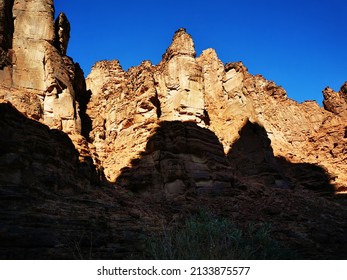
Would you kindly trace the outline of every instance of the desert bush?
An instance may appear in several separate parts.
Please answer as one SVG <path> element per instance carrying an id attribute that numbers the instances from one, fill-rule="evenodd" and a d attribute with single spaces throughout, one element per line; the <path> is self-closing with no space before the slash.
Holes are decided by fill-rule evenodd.
<path id="1" fill-rule="evenodd" d="M 245 230 L 238 229 L 235 224 L 228 219 L 216 217 L 201 209 L 199 213 L 186 220 L 184 224 L 170 227 L 164 227 L 161 233 L 152 236 L 148 239 L 146 257 L 153 259 L 165 259 L 169 260 L 184 259 L 287 259 L 295 258 L 294 254 L 289 251 L 282 248 L 271 236 L 271 227 L 268 223 L 260 226 L 253 224 L 249 224 Z"/>

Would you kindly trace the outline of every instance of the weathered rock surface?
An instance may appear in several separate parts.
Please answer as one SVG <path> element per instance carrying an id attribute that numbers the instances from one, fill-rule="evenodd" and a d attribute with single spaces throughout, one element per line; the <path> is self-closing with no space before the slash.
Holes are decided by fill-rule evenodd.
<path id="1" fill-rule="evenodd" d="M 145 151 L 141 153 L 139 158 L 133 159 L 131 163 L 131 168 L 126 168 L 122 169 L 122 173 L 117 179 L 117 184 L 126 188 L 130 188 L 134 191 L 141 191 L 145 190 L 151 196 L 163 196 L 163 191 L 166 197 L 182 197 L 184 198 L 198 194 L 205 194 L 226 195 L 233 191 L 234 183 L 232 171 L 224 152 L 222 146 L 213 132 L 207 129 L 190 122 L 185 123 L 177 121 L 171 122 L 163 121 L 150 138 L 147 143 Z"/>
<path id="2" fill-rule="evenodd" d="M 100 185 L 96 186 L 95 170 L 89 162 L 80 162 L 78 153 L 70 139 L 66 134 L 25 117 L 10 104 L 2 103 L 0 107 L 0 207 L 0 259 L 60 259 L 115 258 L 132 257 L 140 252 L 142 244 L 141 235 L 143 228 L 139 220 L 132 213 L 136 212 L 136 206 L 127 207 L 124 199 L 120 199 L 120 194 Z"/>
<path id="3" fill-rule="evenodd" d="M 68 136 L 59 130 L 51 130 L 47 127 L 35 121 L 26 118 L 22 115 L 9 103 L 0 103 L 1 121 L 1 160 L 2 166 L 1 179 L 1 183 L 9 185 L 24 184 L 36 186 L 44 186 L 49 190 L 64 190 L 68 192 L 72 189 L 77 188 L 82 190 L 90 188 L 91 170 L 88 171 L 88 166 L 82 166 L 79 160 L 79 155 Z"/>
<path id="4" fill-rule="evenodd" d="M 54 12 L 53 1 L 40 0 L 32 1 L 27 0 L 21 1 L 2 1 L 0 7 L 1 14 L 0 47 L 1 62 L 0 75 L 2 88 L 0 98 L 9 101 L 30 117 L 40 120 L 52 128 L 56 128 L 68 133 L 80 133 L 81 129 L 79 114 L 79 109 L 74 88 L 75 70 L 74 62 L 66 54 L 69 35 L 69 22 L 64 14 L 60 14 L 55 25 L 54 20 Z M 30 103 L 20 97 L 24 95 L 30 96 Z M 32 107 L 41 108 L 32 116 Z M 11 92 L 9 97 L 4 91 Z"/>
<path id="5" fill-rule="evenodd" d="M 172 43 L 163 56 L 162 62 L 158 65 L 154 76 L 156 83 L 156 89 L 160 103 L 161 109 L 161 114 L 160 119 L 166 121 L 178 120 L 183 121 L 189 121 L 200 124 L 202 127 L 205 123 L 205 113 L 204 94 L 202 70 L 195 59 L 196 54 L 193 41 L 190 35 L 186 33 L 186 29 L 180 28 L 175 34 L 173 38 Z"/>
<path id="6" fill-rule="evenodd" d="M 335 114 L 340 116 L 345 119 L 347 118 L 347 81 L 341 88 L 339 92 L 335 92 L 330 88 L 328 87 L 324 89 L 323 93 L 324 97 L 323 104 L 325 109 Z"/>
<path id="7" fill-rule="evenodd" d="M 87 86 L 91 97 L 87 107 L 87 113 L 92 121 L 90 139 L 95 146 L 106 175 L 109 180 L 114 182 L 118 177 L 122 168 L 133 166 L 133 160 L 142 158 L 141 153 L 148 154 L 148 143 L 163 122 L 179 121 L 193 123 L 214 133 L 223 147 L 225 156 L 234 152 L 235 144 L 247 123 L 260 125 L 269 141 L 268 146 L 271 151 L 260 150 L 271 154 L 271 168 L 277 175 L 271 179 L 272 183 L 290 185 L 285 171 L 280 170 L 281 157 L 294 164 L 304 163 L 317 165 L 331 174 L 330 181 L 323 181 L 343 190 L 345 186 L 347 170 L 345 152 L 346 148 L 345 127 L 346 119 L 342 109 L 345 103 L 343 87 L 339 93 L 334 93 L 339 99 L 325 93 L 325 104 L 331 104 L 328 111 L 320 107 L 317 103 L 310 101 L 300 104 L 289 98 L 283 88 L 259 75 L 253 77 L 241 62 L 222 64 L 213 48 L 206 50 L 197 58 L 191 36 L 183 29 L 179 29 L 174 35 L 172 43 L 165 53 L 161 62 L 156 67 L 147 61 L 124 72 L 118 61 L 103 61 L 96 64 L 87 78 Z M 164 190 L 166 182 L 147 182 L 149 189 L 153 185 L 160 184 Z M 177 173 L 177 181 L 183 172 L 187 178 L 190 172 L 186 170 Z M 170 166 L 159 172 L 170 173 Z M 209 144 L 205 142 L 205 152 L 209 153 Z M 331 113 L 333 107 L 341 113 Z M 137 174 L 147 173 L 139 170 L 137 165 Z M 255 168 L 250 162 L 247 169 Z M 137 181 L 135 173 L 131 180 Z M 257 168 L 250 173 L 257 174 Z M 157 143 L 162 147 L 167 144 Z M 181 166 L 185 165 L 182 158 Z"/>
<path id="8" fill-rule="evenodd" d="M 0 104 L 0 133 L 6 137 L 0 137 L 1 150 L 0 163 L 0 259 L 115 259 L 148 257 L 145 251 L 145 236 L 159 230 L 165 225 L 181 222 L 203 206 L 214 215 L 230 218 L 242 228 L 250 222 L 257 225 L 271 222 L 273 229 L 272 236 L 297 254 L 297 258 L 320 259 L 346 259 L 347 242 L 345 234 L 347 227 L 345 220 L 347 213 L 346 202 L 342 199 L 325 198 L 304 189 L 290 190 L 279 188 L 271 188 L 248 173 L 243 176 L 243 187 L 232 193 L 222 192 L 231 188 L 212 184 L 200 185 L 201 195 L 195 197 L 185 189 L 185 181 L 203 183 L 207 180 L 223 181 L 227 170 L 223 150 L 213 133 L 192 123 L 172 122 L 164 122 L 148 143 L 148 154 L 134 163 L 134 168 L 123 173 L 123 179 L 129 178 L 129 185 L 136 190 L 140 187 L 148 188 L 147 184 L 153 184 L 156 175 L 159 181 L 167 182 L 165 191 L 170 195 L 158 196 L 160 189 L 153 188 L 149 195 L 137 195 L 120 188 L 115 189 L 102 186 L 90 185 L 90 169 L 78 161 L 78 154 L 68 136 L 58 130 L 51 130 L 46 126 L 25 117 L 9 104 Z M 264 160 L 261 155 L 261 147 L 269 150 L 269 141 L 264 134 L 263 128 L 248 124 L 241 133 L 240 144 L 236 143 L 237 151 L 257 148 L 254 160 L 259 166 Z M 150 173 L 153 169 L 144 174 L 144 180 L 140 181 L 137 173 L 146 171 L 141 164 L 148 162 L 151 147 L 156 148 L 155 153 L 160 155 L 155 164 L 172 172 Z M 182 183 L 175 181 L 178 169 L 184 174 L 186 168 L 190 173 L 189 178 L 181 177 Z M 214 154 L 201 154 L 205 143 L 210 143 L 210 150 L 215 149 Z M 169 197 L 173 195 L 182 199 L 174 201 Z M 265 165 L 262 172 L 272 172 Z M 135 181 L 126 176 L 131 171 Z M 189 138 L 182 136 L 185 130 Z M 197 131 L 203 134 L 195 141 L 198 136 Z M 247 160 L 243 156 L 240 161 Z M 258 136 L 262 138 L 259 144 Z"/>
<path id="9" fill-rule="evenodd" d="M 0 1 L 0 201 L 0 258 L 135 258 L 144 256 L 144 240 L 148 234 L 160 230 L 166 225 L 179 224 L 202 206 L 215 215 L 229 218 L 244 228 L 249 221 L 259 226 L 266 222 L 273 225 L 273 237 L 297 252 L 300 258 L 346 258 L 347 244 L 346 201 L 343 195 L 334 195 L 347 190 L 347 148 L 346 83 L 338 93 L 328 88 L 324 90 L 324 109 L 311 100 L 300 104 L 290 99 L 283 88 L 259 75 L 252 76 L 242 62 L 222 63 L 213 49 L 207 49 L 197 58 L 192 37 L 182 28 L 175 33 L 172 42 L 157 66 L 148 61 L 124 71 L 118 61 L 101 61 L 95 64 L 86 81 L 79 65 L 66 55 L 70 33 L 70 23 L 63 13 L 54 21 L 53 0 Z"/>
<path id="10" fill-rule="evenodd" d="M 55 22 L 55 41 L 56 47 L 60 52 L 63 56 L 66 56 L 68 44 L 70 37 L 70 31 L 71 27 L 69 22 L 65 14 L 61 12 Z"/>

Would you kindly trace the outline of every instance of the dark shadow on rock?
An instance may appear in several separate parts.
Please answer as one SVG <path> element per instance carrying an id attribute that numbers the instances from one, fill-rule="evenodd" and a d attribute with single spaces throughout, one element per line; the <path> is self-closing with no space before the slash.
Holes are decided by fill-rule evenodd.
<path id="1" fill-rule="evenodd" d="M 232 146 L 228 154 L 228 158 L 231 166 L 237 179 L 243 182 L 253 184 L 261 184 L 268 187 L 275 187 L 287 189 L 301 187 L 325 194 L 333 194 L 335 191 L 334 186 L 330 184 L 330 177 L 326 170 L 319 166 L 307 163 L 292 163 L 281 157 L 275 157 L 271 146 L 271 142 L 264 127 L 258 124 L 248 121 L 242 128 L 239 133 L 240 137 Z"/>
<path id="2" fill-rule="evenodd" d="M 335 252 L 346 252 L 341 245 L 345 240 L 344 211 L 336 211 L 335 203 L 326 214 L 326 205 L 322 209 L 320 201 L 329 199 L 308 201 L 304 196 L 301 200 L 305 208 L 297 208 L 297 197 L 291 197 L 292 204 L 287 205 L 288 213 L 281 213 L 282 202 L 288 200 L 289 191 L 280 191 L 283 198 L 271 207 L 266 207 L 267 212 L 258 211 L 273 193 L 272 190 L 260 198 L 249 197 L 249 190 L 257 179 L 270 183 L 263 186 L 277 186 L 276 181 L 284 178 L 296 186 L 309 181 L 299 172 L 313 172 L 325 183 L 328 178 L 320 168 L 303 165 L 295 165 L 274 157 L 269 140 L 264 129 L 256 124 L 247 123 L 240 133 L 240 139 L 235 144 L 227 157 L 220 142 L 214 133 L 193 123 L 171 122 L 164 122 L 154 131 L 140 157 L 132 161 L 132 168 L 124 169 L 117 181 L 118 184 L 140 193 L 147 192 L 151 199 L 127 192 L 122 196 L 123 189 L 99 188 L 84 189 L 90 182 L 79 162 L 78 154 L 68 136 L 61 131 L 51 130 L 45 125 L 27 118 L 9 104 L 0 104 L 0 259 L 70 259 L 74 258 L 93 259 L 119 259 L 140 258 L 143 249 L 146 230 L 151 231 L 158 229 L 162 220 L 171 221 L 175 213 L 183 213 L 181 204 L 187 207 L 185 211 L 189 214 L 193 207 L 200 207 L 202 200 L 190 198 L 199 194 L 208 194 L 200 197 L 227 215 L 238 213 L 243 221 L 251 217 L 243 207 L 248 208 L 258 218 L 276 217 L 285 227 L 281 232 L 287 237 L 293 232 L 290 227 L 287 234 L 287 223 L 291 221 L 294 228 L 298 224 L 306 227 L 304 233 L 312 235 L 311 247 L 323 252 L 321 256 L 336 256 Z M 172 197 L 182 197 L 184 202 L 161 199 L 164 195 Z M 241 178 L 249 188 L 244 192 L 238 188 Z M 310 211 L 296 213 L 309 206 Z M 253 164 L 254 170 L 249 170 L 249 164 Z M 294 180 L 294 176 L 299 176 L 298 183 Z M 334 251 L 333 245 L 342 249 Z M 337 214 L 336 223 L 332 223 Z M 322 214 L 327 215 L 322 221 Z M 315 256 L 312 252 L 309 257 Z"/>
<path id="3" fill-rule="evenodd" d="M 58 130 L 51 130 L 45 125 L 27 118 L 10 104 L 1 102 L 0 107 L 0 259 L 97 259 L 130 258 L 142 249 L 142 226 L 138 223 L 138 219 L 129 215 L 130 209 L 124 209 L 119 206 L 116 194 L 113 189 L 92 184 L 94 169 L 86 163 L 79 162 L 79 155 L 72 142 L 66 134 Z"/>
<path id="4" fill-rule="evenodd" d="M 334 186 L 330 184 L 330 176 L 323 168 L 313 164 L 306 163 L 294 164 L 281 157 L 275 157 L 270 140 L 265 129 L 258 124 L 247 121 L 240 131 L 240 137 L 233 145 L 226 156 L 223 147 L 216 136 L 211 130 L 199 127 L 196 123 L 174 121 L 170 122 L 166 121 L 160 124 L 148 141 L 145 149 L 138 158 L 132 160 L 131 167 L 124 168 L 116 181 L 116 185 L 123 186 L 135 192 L 144 192 L 162 194 L 169 196 L 192 194 L 211 193 L 220 195 L 235 194 L 240 189 L 250 187 L 254 185 L 287 189 L 302 187 L 324 194 L 331 194 L 335 192 Z"/>
<path id="5" fill-rule="evenodd" d="M 74 88 L 76 95 L 76 100 L 79 104 L 79 113 L 81 120 L 81 125 L 82 127 L 81 132 L 82 136 L 84 136 L 89 142 L 89 134 L 92 129 L 92 121 L 90 117 L 87 113 L 87 106 L 90 100 L 92 95 L 91 91 L 86 89 L 86 84 L 83 71 L 78 63 L 75 63 L 75 71 Z"/>
<path id="6" fill-rule="evenodd" d="M 2 1 L 0 13 L 0 70 L 7 66 L 12 65 L 12 57 L 11 53 L 13 36 L 14 28 L 14 24 L 12 12 L 14 0 L 8 0 L 6 1 Z"/>
<path id="7" fill-rule="evenodd" d="M 152 137 L 148 140 L 145 151 L 142 152 L 140 158 L 133 159 L 131 168 L 124 168 L 116 181 L 118 185 L 123 186 L 137 192 L 147 192 L 152 195 L 180 196 L 193 195 L 204 193 L 208 193 L 218 195 L 227 194 L 233 190 L 233 178 L 230 167 L 224 152 L 223 147 L 214 133 L 208 129 L 199 127 L 196 123 L 174 121 L 163 121 L 155 131 Z"/>
<path id="8" fill-rule="evenodd" d="M 0 183 L 9 185 L 18 183 L 30 185 L 43 186 L 48 190 L 60 191 L 69 189 L 73 186 L 79 186 L 81 190 L 89 188 L 91 180 L 95 177 L 93 166 L 89 166 L 89 171 L 86 170 L 86 166 L 79 161 L 79 154 L 75 148 L 71 140 L 64 132 L 54 129 L 50 129 L 45 125 L 33 120 L 27 118 L 11 105 L 3 102 L 0 106 L 0 159 L 1 172 Z"/>

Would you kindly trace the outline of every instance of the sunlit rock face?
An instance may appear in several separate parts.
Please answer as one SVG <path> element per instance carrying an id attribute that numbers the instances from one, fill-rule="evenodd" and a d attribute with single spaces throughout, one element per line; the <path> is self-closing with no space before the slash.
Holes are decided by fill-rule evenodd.
<path id="1" fill-rule="evenodd" d="M 202 70 L 195 58 L 196 54 L 193 41 L 190 35 L 186 33 L 184 28 L 177 30 L 172 40 L 172 43 L 163 56 L 162 62 L 158 65 L 155 77 L 157 84 L 156 88 L 161 106 L 161 119 L 170 121 L 173 120 L 190 121 L 198 124 L 204 126 L 206 117 L 204 113 L 205 106 L 204 101 L 204 87 Z"/>
<path id="2" fill-rule="evenodd" d="M 324 97 L 323 104 L 325 109 L 345 119 L 347 118 L 347 82 L 341 86 L 340 91 L 336 92 L 332 90 L 332 89 L 328 87 L 324 89 L 323 93 Z"/>
<path id="3" fill-rule="evenodd" d="M 242 128 L 249 122 L 262 126 L 271 142 L 274 156 L 283 157 L 294 163 L 304 162 L 321 166 L 331 174 L 331 182 L 337 189 L 344 187 L 346 179 L 346 159 L 342 156 L 346 149 L 346 83 L 338 93 L 327 87 L 324 91 L 324 109 L 311 100 L 300 104 L 290 99 L 283 88 L 259 75 L 251 75 L 242 62 L 222 63 L 213 49 L 207 49 L 197 57 L 192 38 L 183 27 L 175 32 L 171 44 L 164 53 L 158 66 L 147 60 L 125 72 L 118 61 L 103 61 L 96 63 L 86 81 L 81 69 L 70 57 L 66 56 L 71 29 L 69 21 L 63 13 L 54 18 L 53 0 L 22 1 L 14 0 L 3 1 L 0 5 L 0 101 L 9 102 L 28 117 L 69 134 L 77 149 L 86 157 L 92 157 L 95 164 L 104 170 L 108 180 L 115 183 L 123 168 L 131 167 L 134 159 L 138 159 L 146 149 L 148 141 L 160 127 L 162 122 L 174 122 L 191 123 L 212 132 L 221 144 L 225 155 L 232 151 L 234 143 L 239 139 Z M 167 183 L 159 182 L 163 186 Z"/>
<path id="4" fill-rule="evenodd" d="M 145 249 L 149 236 L 173 225 L 182 225 L 202 208 L 212 218 L 228 218 L 241 228 L 245 228 L 251 223 L 257 224 L 270 223 L 274 227 L 271 236 L 301 253 L 300 258 L 346 259 L 346 202 L 337 192 L 347 191 L 347 170 L 346 83 L 338 93 L 328 88 L 324 90 L 324 108 L 312 100 L 300 104 L 288 98 L 283 88 L 259 75 L 251 75 L 242 62 L 222 63 L 213 49 L 207 49 L 197 56 L 192 38 L 183 27 L 177 31 L 158 66 L 146 61 L 125 71 L 117 60 L 97 62 L 86 80 L 82 69 L 66 55 L 71 29 L 68 18 L 63 14 L 55 16 L 52 0 L 0 0 L 0 194 L 2 202 L 0 206 L 0 259 L 64 259 L 79 258 L 112 259 L 143 258 L 147 253 Z"/>
<path id="5" fill-rule="evenodd" d="M 53 0 L 26 0 L 2 1 L 0 7 L 1 15 L 0 19 L 4 24 L 5 30 L 0 29 L 0 44 L 2 56 L 7 56 L 0 70 L 1 84 L 2 88 L 0 98 L 9 101 L 29 117 L 39 120 L 52 128 L 56 128 L 68 133 L 80 133 L 81 125 L 78 111 L 79 107 L 76 101 L 76 93 L 74 88 L 75 78 L 75 65 L 71 58 L 66 56 L 70 29 L 69 22 L 64 14 L 59 15 L 55 24 L 54 19 L 54 13 Z"/>
<path id="6" fill-rule="evenodd" d="M 134 166 L 134 159 L 142 159 L 144 151 L 148 161 L 148 141 L 160 128 L 161 122 L 188 122 L 209 130 L 215 135 L 220 143 L 225 155 L 232 151 L 234 143 L 240 138 L 240 133 L 245 125 L 249 122 L 261 125 L 270 141 L 274 157 L 282 157 L 293 163 L 300 163 L 304 162 L 318 165 L 332 173 L 331 181 L 337 188 L 345 186 L 346 160 L 337 155 L 345 149 L 344 127 L 345 117 L 342 113 L 332 113 L 333 108 L 340 108 L 342 105 L 325 105 L 326 110 L 313 101 L 307 101 L 301 104 L 289 98 L 283 88 L 259 75 L 251 75 L 241 62 L 222 64 L 214 49 L 207 49 L 197 58 L 192 37 L 182 28 L 175 32 L 171 44 L 163 55 L 162 60 L 158 65 L 152 65 L 149 61 L 145 61 L 139 66 L 124 71 L 118 61 L 104 61 L 96 63 L 87 79 L 87 85 L 91 96 L 87 111 L 91 119 L 91 130 L 88 136 L 95 147 L 109 180 L 116 181 L 123 168 L 130 168 Z M 165 189 L 166 181 L 150 181 L 146 185 L 159 185 Z M 177 189 L 184 189 L 187 184 L 177 177 Z M 171 172 L 167 165 L 160 172 Z M 343 103 L 343 88 L 338 96 L 342 96 L 339 104 Z M 142 174 L 141 168 L 136 165 L 138 174 Z M 206 142 L 206 153 L 210 149 Z M 331 98 L 337 102 L 337 98 Z"/>

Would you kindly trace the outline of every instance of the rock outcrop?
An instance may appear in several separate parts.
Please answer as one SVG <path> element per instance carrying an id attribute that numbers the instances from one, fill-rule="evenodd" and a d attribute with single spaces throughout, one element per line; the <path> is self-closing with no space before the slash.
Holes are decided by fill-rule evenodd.
<path id="1" fill-rule="evenodd" d="M 141 238 L 143 230 L 141 222 L 135 214 L 137 206 L 124 206 L 126 201 L 120 192 L 113 192 L 97 183 L 95 171 L 87 164 L 79 161 L 79 154 L 69 137 L 64 133 L 55 129 L 50 129 L 45 125 L 27 118 L 10 104 L 3 102 L 0 106 L 0 207 L 0 259 L 95 259 L 130 258 L 139 254 L 143 245 Z"/>
<path id="2" fill-rule="evenodd" d="M 324 97 L 323 104 L 325 109 L 335 114 L 340 116 L 345 119 L 347 118 L 347 81 L 341 88 L 339 92 L 336 92 L 332 90 L 332 89 L 328 87 L 324 89 L 323 93 Z"/>
<path id="3" fill-rule="evenodd" d="M 10 85 L 10 80 L 11 80 L 10 76 L 11 74 L 10 67 L 12 64 L 12 51 L 11 53 L 12 45 L 12 41 L 14 26 L 13 28 L 12 12 L 13 0 L 10 1 L 2 0 L 0 2 L 0 76 L 1 84 Z"/>
<path id="4" fill-rule="evenodd" d="M 260 227 L 264 223 L 272 223 L 274 238 L 297 252 L 301 258 L 346 258 L 347 207 L 344 196 L 336 195 L 347 191 L 347 83 L 337 93 L 327 87 L 324 91 L 324 109 L 312 100 L 300 104 L 288 97 L 284 89 L 260 75 L 251 75 L 241 61 L 222 64 L 214 49 L 207 49 L 197 58 L 192 37 L 182 28 L 177 31 L 158 66 L 146 61 L 125 71 L 117 60 L 96 62 L 86 80 L 81 67 L 66 55 L 70 34 L 70 23 L 62 12 L 54 22 L 53 0 L 0 0 L 0 201 L 0 258 L 14 259 L 51 258 L 131 258 L 146 257 L 146 237 L 172 224 L 182 225 L 182 221 L 202 207 L 214 215 L 226 217 L 246 229 L 249 221 Z"/>
<path id="5" fill-rule="evenodd" d="M 28 119 L 18 111 L 9 103 L 0 103 L 0 109 L 1 119 L 0 123 L 1 139 L 1 173 L 0 182 L 4 185 L 14 185 L 25 184 L 29 186 L 44 186 L 48 190 L 69 191 L 76 188 L 82 190 L 91 188 L 92 174 L 91 166 L 85 165 L 79 161 L 79 154 L 75 149 L 69 137 L 61 131 L 54 129 L 50 130 L 47 126 L 41 124 L 35 121 Z"/>
<path id="6" fill-rule="evenodd" d="M 69 35 L 69 22 L 64 14 L 60 14 L 55 25 L 54 20 L 54 12 L 53 1 L 38 0 L 34 1 L 19 1 L 2 1 L 0 7 L 1 14 L 0 47 L 2 66 L 0 67 L 1 89 L 0 98 L 9 101 L 31 118 L 39 120 L 53 128 L 56 128 L 68 133 L 80 133 L 81 129 L 79 114 L 79 107 L 76 101 L 76 93 L 74 89 L 75 71 L 75 65 L 71 58 L 66 56 L 66 52 Z"/>
<path id="7" fill-rule="evenodd" d="M 207 129 L 190 122 L 171 121 L 173 122 L 163 121 L 155 131 L 147 142 L 145 151 L 141 152 L 140 157 L 132 160 L 130 168 L 123 168 L 121 174 L 117 179 L 117 184 L 135 191 L 146 191 L 151 197 L 160 196 L 172 197 L 176 198 L 180 197 L 184 198 L 201 194 L 227 195 L 233 192 L 234 185 L 233 174 L 223 150 L 222 146 L 213 132 Z"/>
<path id="8" fill-rule="evenodd" d="M 90 139 L 95 146 L 108 180 L 115 182 L 124 167 L 131 168 L 137 158 L 142 162 L 143 153 L 148 154 L 148 145 L 152 136 L 159 130 L 162 123 L 176 121 L 193 123 L 212 132 L 221 144 L 225 155 L 233 152 L 235 142 L 240 138 L 240 134 L 247 123 L 259 124 L 268 138 L 272 156 L 271 162 L 272 170 L 277 170 L 273 176 L 265 180 L 275 186 L 279 182 L 286 182 L 285 185 L 295 185 L 295 178 L 287 178 L 279 163 L 284 158 L 294 164 L 304 163 L 317 165 L 332 175 L 330 183 L 341 190 L 345 187 L 346 161 L 344 156 L 346 143 L 344 136 L 346 118 L 342 109 L 345 103 L 343 87 L 339 93 L 334 94 L 340 98 L 334 98 L 331 91 L 325 93 L 325 108 L 320 108 L 318 104 L 312 101 L 307 101 L 301 104 L 289 98 L 283 88 L 259 75 L 253 76 L 241 62 L 222 64 L 213 48 L 206 50 L 197 58 L 191 36 L 183 29 L 179 29 L 174 35 L 172 43 L 163 56 L 162 60 L 156 67 L 147 61 L 126 71 L 122 69 L 118 61 L 103 61 L 96 64 L 87 78 L 87 86 L 91 96 L 87 111 L 92 121 Z M 147 181 L 148 188 L 160 183 L 164 190 L 166 181 Z M 139 178 L 149 171 L 142 170 L 136 165 Z M 170 166 L 159 169 L 164 173 L 171 173 Z M 208 142 L 204 142 L 206 154 L 210 152 Z M 188 179 L 191 173 L 188 169 L 183 172 Z M 163 139 L 159 146 L 164 147 L 168 142 Z M 230 181 L 229 173 L 226 171 L 226 181 Z M 183 185 L 198 186 L 197 182 Z M 334 107 L 340 113 L 332 112 Z M 183 158 L 180 165 L 185 166 Z M 133 174 L 132 180 L 138 181 Z M 254 168 L 251 163 L 248 168 Z M 255 175 L 258 170 L 252 170 Z M 156 157 L 154 151 L 151 156 Z"/>

